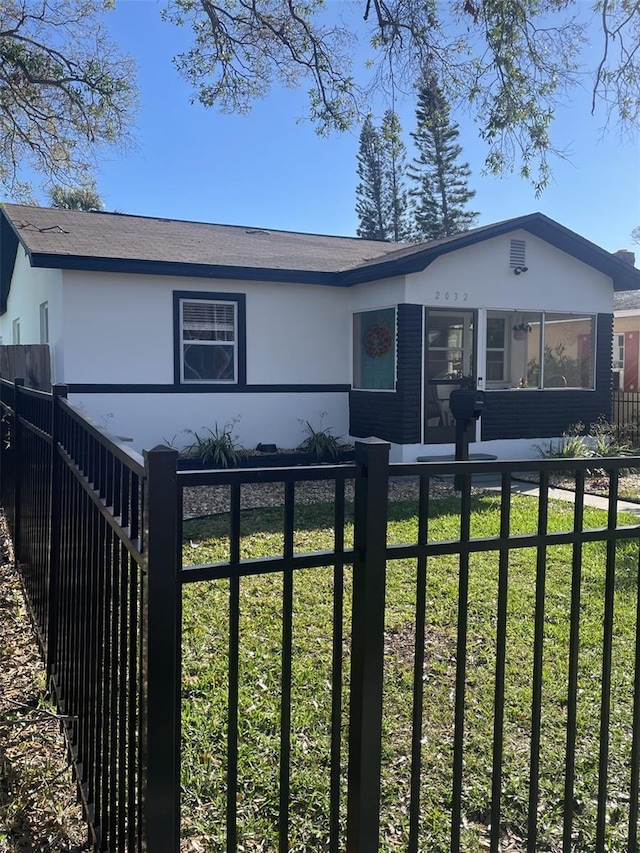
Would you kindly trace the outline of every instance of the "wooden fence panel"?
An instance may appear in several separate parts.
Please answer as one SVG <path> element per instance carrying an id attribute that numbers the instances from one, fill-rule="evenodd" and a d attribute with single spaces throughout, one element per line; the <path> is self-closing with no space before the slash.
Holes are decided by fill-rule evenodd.
<path id="1" fill-rule="evenodd" d="M 51 391 L 51 379 L 49 346 L 45 344 L 33 344 L 31 345 L 6 345 L 0 346 L 0 377 L 12 381 L 16 378 L 23 378 L 26 386 L 38 390 Z"/>

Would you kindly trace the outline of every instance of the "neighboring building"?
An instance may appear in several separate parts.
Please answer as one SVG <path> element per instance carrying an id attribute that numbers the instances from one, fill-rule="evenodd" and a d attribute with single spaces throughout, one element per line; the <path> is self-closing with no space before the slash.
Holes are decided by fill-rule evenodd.
<path id="1" fill-rule="evenodd" d="M 640 357 L 640 290 L 618 292 L 614 296 L 613 359 L 612 364 L 614 389 L 628 391 L 639 391 Z M 635 253 L 625 250 L 620 250 L 614 254 L 635 269 Z"/>
<path id="2" fill-rule="evenodd" d="M 450 391 L 464 381 L 488 391 L 486 406 L 476 432 L 477 448 L 507 456 L 527 456 L 536 440 L 559 436 L 570 424 L 610 415 L 611 339 L 614 291 L 640 289 L 640 271 L 537 212 L 426 244 L 410 245 L 94 212 L 67 211 L 6 204 L 0 212 L 0 334 L 6 344 L 50 342 L 53 381 L 68 384 L 71 399 L 115 433 L 131 436 L 137 449 L 169 440 L 187 443 L 180 430 L 226 423 L 240 416 L 235 430 L 246 448 L 261 442 L 295 447 L 304 437 L 300 420 L 330 427 L 340 436 L 377 436 L 393 443 L 393 459 L 412 460 L 426 451 L 449 452 L 454 430 L 448 403 Z"/>

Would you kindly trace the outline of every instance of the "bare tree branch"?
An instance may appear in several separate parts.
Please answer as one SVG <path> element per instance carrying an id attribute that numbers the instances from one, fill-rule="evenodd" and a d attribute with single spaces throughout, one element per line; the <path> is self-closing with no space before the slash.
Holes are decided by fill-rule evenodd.
<path id="1" fill-rule="evenodd" d="M 103 146 L 127 143 L 136 99 L 133 62 L 120 54 L 103 33 L 101 17 L 110 4 L 101 0 L 39 0 L 5 0 L 0 5 L 0 183 L 13 197 L 21 197 L 32 190 L 22 177 L 28 170 L 40 173 L 44 179 L 65 184 L 83 184 L 88 180 L 97 155 Z"/>
<path id="2" fill-rule="evenodd" d="M 457 0 L 450 4 L 439 4 L 434 0 L 360 0 L 362 31 L 328 24 L 331 8 L 316 0 L 169 0 L 163 16 L 169 21 L 192 29 L 194 46 L 174 59 L 179 72 L 194 86 L 195 97 L 207 106 L 216 105 L 224 111 L 248 111 L 254 99 L 264 97 L 275 82 L 293 86 L 306 79 L 311 82 L 310 115 L 321 133 L 346 128 L 367 113 L 372 89 L 412 92 L 423 68 L 435 75 L 452 106 L 464 104 L 472 113 L 488 148 L 486 168 L 496 173 L 517 169 L 541 190 L 549 179 L 548 157 L 565 153 L 554 145 L 551 130 L 555 113 L 567 100 L 572 87 L 583 84 L 586 73 L 592 77 L 592 110 L 602 102 L 609 118 L 634 127 L 640 114 L 640 2 L 636 0 L 599 0 L 589 9 L 579 0 Z M 356 82 L 350 65 L 359 36 L 367 41 L 371 79 L 368 85 Z M 583 46 L 591 44 L 599 29 L 603 37 L 599 57 L 592 69 L 584 66 Z"/>

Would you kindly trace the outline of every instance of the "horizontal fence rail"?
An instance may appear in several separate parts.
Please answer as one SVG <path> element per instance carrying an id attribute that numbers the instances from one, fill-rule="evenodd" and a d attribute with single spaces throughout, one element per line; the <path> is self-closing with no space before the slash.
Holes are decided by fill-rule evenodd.
<path id="1" fill-rule="evenodd" d="M 18 567 L 61 713 L 95 849 L 178 853 L 181 844 L 207 850 L 343 851 L 352 853 L 484 850 L 638 851 L 638 802 L 640 786 L 640 601 L 638 590 L 640 528 L 635 517 L 620 512 L 620 479 L 640 458 L 389 464 L 389 445 L 373 439 L 357 443 L 355 463 L 291 468 L 178 471 L 176 451 L 159 447 L 139 457 L 83 417 L 64 397 L 64 387 L 47 396 L 1 380 L 0 494 L 15 543 Z M 201 489 L 216 508 L 207 518 L 183 520 L 184 509 Z M 606 497 L 601 509 L 591 507 L 586 485 L 595 480 Z"/>

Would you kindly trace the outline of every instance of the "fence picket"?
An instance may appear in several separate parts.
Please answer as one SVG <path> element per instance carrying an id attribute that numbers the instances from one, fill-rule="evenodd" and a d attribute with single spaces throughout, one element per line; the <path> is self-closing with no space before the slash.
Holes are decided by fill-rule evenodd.
<path id="1" fill-rule="evenodd" d="M 144 530 L 145 556 L 142 584 L 143 619 L 142 646 L 142 763 L 144 815 L 143 832 L 143 849 L 152 853 L 179 853 L 180 758 L 180 701 L 181 596 L 178 578 L 180 537 L 179 532 L 177 478 L 177 451 L 161 446 L 145 452 L 145 473 L 146 477 Z"/>
<path id="2" fill-rule="evenodd" d="M 379 848 L 381 734 L 384 643 L 385 593 L 389 444 L 375 439 L 356 442 L 356 465 L 362 466 L 362 477 L 356 481 L 354 513 L 354 559 L 351 686 L 349 740 L 347 847 L 348 853 L 376 853 Z"/>
<path id="3" fill-rule="evenodd" d="M 58 443 L 60 439 L 60 420 L 59 399 L 67 397 L 67 386 L 56 385 L 53 389 L 51 412 L 51 438 L 50 519 L 49 574 L 49 595 L 46 668 L 48 677 L 55 675 L 57 652 L 58 624 L 60 603 L 59 588 L 60 577 L 62 509 L 61 500 L 61 461 L 58 449 Z"/>

